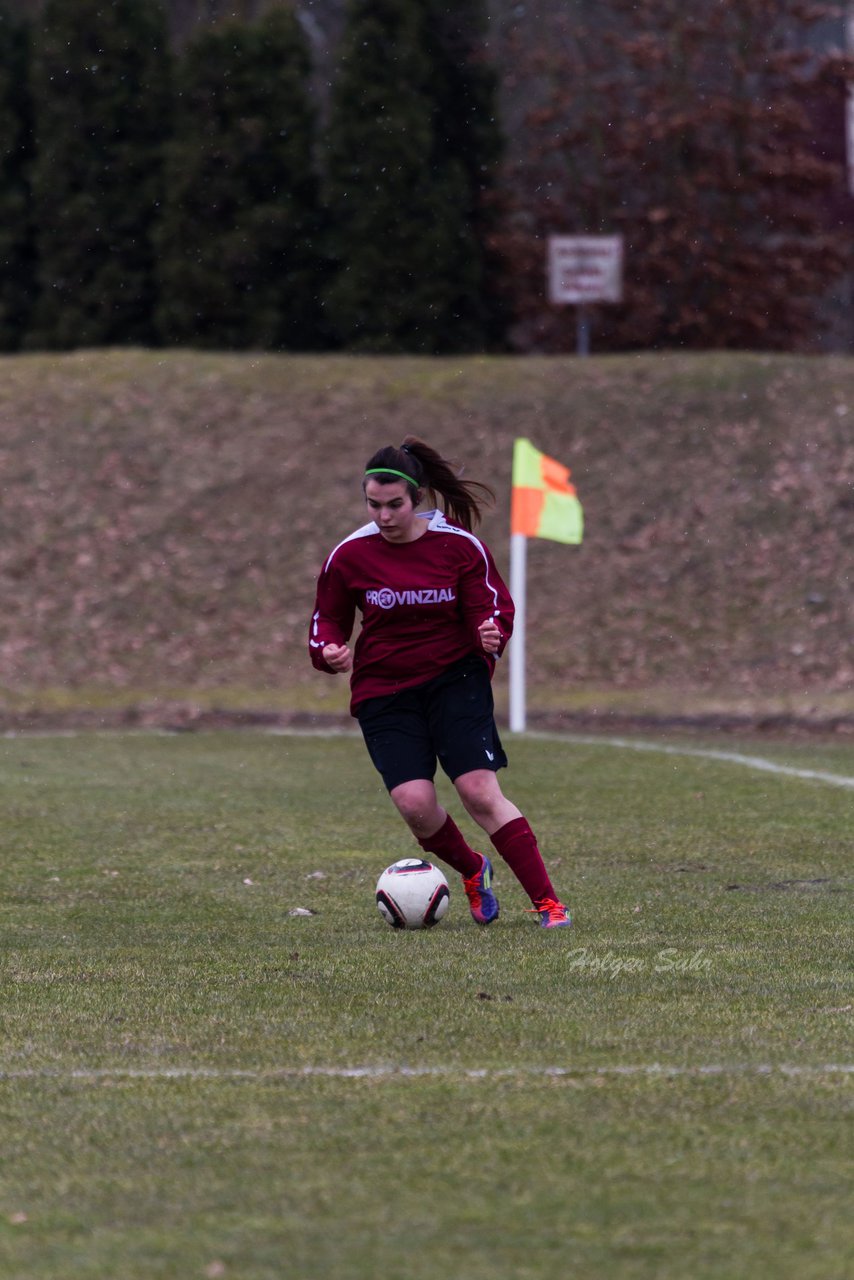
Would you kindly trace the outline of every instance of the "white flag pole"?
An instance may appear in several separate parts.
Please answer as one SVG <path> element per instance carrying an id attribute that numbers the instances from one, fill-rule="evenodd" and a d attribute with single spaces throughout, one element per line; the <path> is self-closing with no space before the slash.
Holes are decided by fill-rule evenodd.
<path id="1" fill-rule="evenodd" d="M 510 729 L 514 732 L 523 732 L 526 727 L 525 655 L 526 609 L 526 563 L 527 535 L 514 532 L 511 536 L 510 579 L 510 590 L 515 606 L 515 616 L 513 636 L 510 645 L 510 685 L 509 716 Z"/>

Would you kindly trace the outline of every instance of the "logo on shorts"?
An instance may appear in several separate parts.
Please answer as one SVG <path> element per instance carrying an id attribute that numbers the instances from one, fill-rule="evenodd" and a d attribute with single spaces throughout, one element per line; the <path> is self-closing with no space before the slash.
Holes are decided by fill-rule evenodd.
<path id="1" fill-rule="evenodd" d="M 388 588 L 366 590 L 365 599 L 367 604 L 376 605 L 383 609 L 387 610 L 399 605 L 419 605 L 440 604 L 452 602 L 457 598 L 452 588 L 440 588 L 408 589 L 401 591 L 394 591 Z"/>

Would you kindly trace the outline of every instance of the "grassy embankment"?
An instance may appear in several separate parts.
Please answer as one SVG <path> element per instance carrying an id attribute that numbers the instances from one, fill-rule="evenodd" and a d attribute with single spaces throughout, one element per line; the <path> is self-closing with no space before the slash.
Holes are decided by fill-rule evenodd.
<path id="1" fill-rule="evenodd" d="M 347 705 L 344 684 L 312 673 L 303 648 L 315 577 L 326 550 L 364 519 L 358 484 L 364 460 L 376 446 L 414 430 L 494 485 L 499 499 L 482 532 L 507 569 L 510 461 L 513 437 L 524 435 L 571 466 L 586 512 L 587 536 L 581 549 L 536 541 L 529 549 L 529 699 L 532 710 L 785 711 L 824 716 L 852 713 L 854 602 L 854 360 L 739 355 L 595 358 L 369 359 L 132 352 L 6 358 L 0 394 L 3 503 L 0 519 L 0 572 L 5 597 L 0 636 L 0 686 L 4 711 L 136 708 L 156 717 L 165 704 L 340 711 Z M 498 677 L 498 705 L 506 700 L 504 677 Z"/>

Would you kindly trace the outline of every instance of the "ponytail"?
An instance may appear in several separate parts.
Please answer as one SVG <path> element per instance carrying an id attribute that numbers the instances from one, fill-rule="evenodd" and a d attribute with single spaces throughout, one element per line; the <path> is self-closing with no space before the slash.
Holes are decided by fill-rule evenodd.
<path id="1" fill-rule="evenodd" d="M 365 472 L 379 477 L 381 483 L 390 483 L 400 479 L 407 480 L 413 487 L 413 500 L 416 506 L 426 491 L 437 506 L 439 498 L 445 514 L 455 523 L 470 532 L 481 519 L 483 507 L 495 501 L 495 494 L 489 486 L 477 481 L 462 480 L 453 468 L 452 464 L 418 437 L 407 435 L 399 448 L 388 446 L 377 451 L 368 462 Z"/>

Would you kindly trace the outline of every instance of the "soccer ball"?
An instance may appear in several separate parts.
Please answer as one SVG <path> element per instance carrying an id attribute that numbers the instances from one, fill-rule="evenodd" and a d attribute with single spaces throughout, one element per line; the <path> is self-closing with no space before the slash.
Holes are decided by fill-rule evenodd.
<path id="1" fill-rule="evenodd" d="M 432 927 L 443 918 L 449 908 L 449 890 L 447 880 L 441 871 L 430 862 L 415 858 L 408 858 L 396 862 L 387 868 L 379 878 L 376 888 L 376 902 L 382 917 L 394 928 L 411 930 Z"/>

